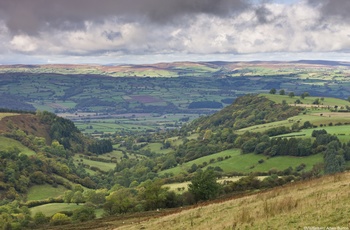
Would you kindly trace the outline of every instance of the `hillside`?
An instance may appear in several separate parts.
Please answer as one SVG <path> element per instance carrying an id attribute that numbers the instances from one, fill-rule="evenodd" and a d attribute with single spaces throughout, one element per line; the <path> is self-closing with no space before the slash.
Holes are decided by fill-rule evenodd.
<path id="1" fill-rule="evenodd" d="M 350 172 L 323 177 L 301 182 L 297 182 L 264 191 L 256 191 L 249 194 L 233 196 L 234 197 L 199 204 L 194 206 L 167 210 L 168 209 L 161 210 L 157 212 L 149 212 L 130 214 L 99 219 L 87 222 L 59 227 L 47 228 L 45 229 L 94 229 L 98 230 L 107 229 L 156 229 L 160 228 L 169 230 L 174 229 L 215 229 L 219 230 L 224 229 L 301 229 L 315 226 L 325 228 L 329 228 L 348 229 L 349 202 L 348 189 L 350 181 Z"/>
<path id="2" fill-rule="evenodd" d="M 217 129 L 228 128 L 239 129 L 255 125 L 260 124 L 268 123 L 276 121 L 284 120 L 288 118 L 299 114 L 303 109 L 299 107 L 291 107 L 284 105 L 281 103 L 276 103 L 263 96 L 262 97 L 254 95 L 247 95 L 242 97 L 237 98 L 235 102 L 214 114 L 208 117 L 203 118 L 196 121 L 191 124 L 194 126 L 199 126 L 202 130 L 209 129 Z"/>
<path id="3" fill-rule="evenodd" d="M 21 130 L 27 134 L 28 135 L 32 135 L 38 137 L 44 137 L 47 143 L 51 143 L 51 139 L 49 133 L 50 128 L 49 124 L 47 124 L 40 122 L 40 118 L 39 117 L 32 114 L 11 114 L 6 115 L 6 113 L 2 113 L 4 117 L 0 120 L 0 134 L 4 134 L 12 132 L 14 130 Z"/>
<path id="4" fill-rule="evenodd" d="M 350 172 L 323 177 L 303 182 L 294 183 L 263 192 L 223 201 L 201 204 L 194 208 L 182 210 L 177 213 L 147 220 L 143 219 L 136 223 L 130 223 L 130 221 L 116 229 L 207 229 L 301 229 L 314 226 L 325 228 L 348 228 L 349 203 L 350 201 L 348 194 L 350 179 Z M 113 226 L 113 221 L 108 222 Z"/>
<path id="5" fill-rule="evenodd" d="M 29 65 L 0 66 L 0 87 L 1 95 L 0 107 L 13 109 L 50 111 L 73 120 L 82 132 L 96 135 L 113 134 L 115 130 L 120 133 L 137 131 L 150 132 L 181 127 L 185 121 L 190 121 L 203 115 L 212 114 L 231 103 L 237 98 L 243 95 L 250 94 L 268 93 L 270 89 L 283 90 L 288 93 L 293 92 L 297 97 L 306 91 L 314 97 L 330 97 L 342 99 L 347 99 L 350 94 L 349 67 L 347 62 L 301 61 L 299 62 L 185 62 L 163 63 L 144 65 L 110 65 L 106 66 L 92 65 Z"/>
<path id="6" fill-rule="evenodd" d="M 347 170 L 350 160 L 350 138 L 345 134 L 348 124 L 347 102 L 328 98 L 322 98 L 328 107 L 304 108 L 288 103 L 283 99 L 286 95 L 275 95 L 269 100 L 267 96 L 249 94 L 239 98 L 232 104 L 212 115 L 200 118 L 179 129 L 165 130 L 153 133 L 125 133 L 121 135 L 105 135 L 102 140 L 82 135 L 72 121 L 57 116 L 51 113 L 39 111 L 35 114 L 9 113 L 2 113 L 0 123 L 2 135 L 0 139 L 0 195 L 4 202 L 0 204 L 6 212 L 0 214 L 0 227 L 15 226 L 46 228 L 58 225 L 76 224 L 68 228 L 74 229 L 85 228 L 78 223 L 97 218 L 106 217 L 95 221 L 88 228 L 114 226 L 114 221 L 118 219 L 115 226 L 121 226 L 124 220 L 140 222 L 144 218 L 178 212 L 175 208 L 186 207 L 199 203 L 255 192 L 261 193 L 266 190 L 291 183 L 302 184 L 306 180 L 328 174 L 333 174 Z M 243 210 L 243 220 L 231 224 L 237 226 L 243 222 L 259 222 L 264 216 L 258 208 L 253 217 L 247 210 Z M 267 213 L 271 209 L 271 218 L 281 211 L 266 207 Z M 194 227 L 200 217 L 191 217 L 190 221 Z M 278 201 L 273 201 L 282 211 L 286 211 Z M 329 110 L 332 116 L 319 116 Z M 342 103 L 337 111 L 333 103 Z M 334 126 L 324 122 L 334 121 Z M 158 209 L 166 211 L 154 212 Z M 332 134 L 340 131 L 345 133 Z M 235 205 L 227 208 L 234 209 Z M 20 215 L 14 215 L 17 211 Z M 21 218 L 28 220 L 23 222 Z"/>

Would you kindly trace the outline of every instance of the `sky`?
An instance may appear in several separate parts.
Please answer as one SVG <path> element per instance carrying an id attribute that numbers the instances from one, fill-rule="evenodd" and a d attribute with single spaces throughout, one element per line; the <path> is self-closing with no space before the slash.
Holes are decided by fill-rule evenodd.
<path id="1" fill-rule="evenodd" d="M 285 61 L 309 59 L 350 61 L 350 0 L 344 0 L 97 0 L 0 0 L 0 64 L 47 64 L 62 63 L 131 64 L 182 61 L 230 61 L 279 60 Z"/>

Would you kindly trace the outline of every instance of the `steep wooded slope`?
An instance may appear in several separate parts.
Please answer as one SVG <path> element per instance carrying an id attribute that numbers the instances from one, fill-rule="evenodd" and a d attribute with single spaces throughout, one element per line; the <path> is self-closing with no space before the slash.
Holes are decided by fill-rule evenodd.
<path id="1" fill-rule="evenodd" d="M 284 120 L 289 117 L 294 116 L 298 114 L 302 111 L 302 108 L 289 106 L 286 104 L 278 104 L 262 96 L 252 95 L 248 95 L 241 97 L 237 98 L 234 103 L 226 107 L 220 111 L 208 117 L 204 117 L 195 121 L 190 125 L 193 127 L 199 126 L 202 130 L 206 129 L 227 128 L 239 129 L 247 127 L 254 125 L 266 123 L 280 120 Z"/>

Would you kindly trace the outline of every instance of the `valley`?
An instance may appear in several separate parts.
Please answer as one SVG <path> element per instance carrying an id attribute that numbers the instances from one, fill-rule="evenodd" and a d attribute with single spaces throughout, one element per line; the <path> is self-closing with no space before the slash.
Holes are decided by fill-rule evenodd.
<path id="1" fill-rule="evenodd" d="M 281 228 L 283 223 L 292 228 L 311 226 L 346 226 L 346 205 L 334 203 L 346 198 L 345 188 L 349 178 L 347 171 L 350 167 L 350 136 L 349 67 L 347 63 L 322 63 L 302 61 L 293 63 L 266 62 L 246 63 L 174 63 L 145 66 L 49 66 L 0 66 L 0 87 L 3 92 L 0 117 L 0 204 L 0 228 L 77 229 L 97 229 L 114 228 L 137 229 L 158 226 L 167 229 L 203 228 L 207 226 L 213 229 L 252 228 L 263 226 L 274 229 Z M 326 198 L 316 206 L 340 210 L 342 214 L 316 219 L 310 217 L 319 213 L 312 204 L 320 197 Z M 334 188 L 339 188 L 339 196 L 333 196 Z M 218 213 L 213 217 L 207 216 L 212 212 Z M 262 224 L 267 218 L 270 226 Z"/>

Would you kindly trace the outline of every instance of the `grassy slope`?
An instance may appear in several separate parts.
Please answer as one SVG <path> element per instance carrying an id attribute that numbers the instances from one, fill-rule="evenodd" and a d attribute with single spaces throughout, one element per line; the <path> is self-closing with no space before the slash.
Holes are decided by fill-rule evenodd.
<path id="1" fill-rule="evenodd" d="M 274 169 L 283 170 L 289 167 L 295 168 L 297 166 L 303 163 L 307 165 L 306 170 L 310 170 L 314 164 L 324 161 L 321 154 L 314 155 L 306 157 L 281 156 L 268 159 L 265 155 L 249 154 L 240 154 L 240 149 L 231 149 L 215 154 L 207 156 L 191 161 L 170 169 L 160 172 L 160 174 L 171 173 L 175 175 L 180 173 L 185 172 L 194 164 L 200 165 L 204 162 L 209 163 L 210 159 L 217 159 L 218 157 L 222 157 L 231 156 L 231 158 L 226 159 L 222 161 L 217 161 L 205 167 L 213 166 L 212 167 L 218 166 L 222 168 L 226 172 L 240 172 L 244 173 L 269 171 L 270 169 Z M 257 162 L 261 159 L 264 159 L 264 163 L 260 164 Z"/>
<path id="2" fill-rule="evenodd" d="M 344 142 L 348 142 L 350 139 L 350 126 L 348 125 L 344 125 L 340 126 L 330 126 L 312 129 L 306 129 L 302 130 L 299 132 L 292 133 L 290 134 L 280 135 L 277 137 L 290 137 L 294 135 L 298 135 L 300 137 L 307 137 L 307 138 L 311 137 L 313 131 L 316 130 L 321 130 L 323 129 L 327 131 L 327 133 L 331 134 L 332 135 L 336 135 L 340 141 Z"/>
<path id="3" fill-rule="evenodd" d="M 107 172 L 107 171 L 112 170 L 115 168 L 116 164 L 114 163 L 110 163 L 95 161 L 87 159 L 81 158 L 77 155 L 73 157 L 75 163 L 81 162 L 88 165 L 99 168 L 100 169 Z"/>
<path id="4" fill-rule="evenodd" d="M 55 197 L 62 196 L 67 189 L 64 187 L 60 185 L 56 188 L 55 188 L 50 185 L 35 185 L 30 188 L 27 194 L 27 200 L 41 200 L 49 198 L 53 198 Z"/>
<path id="5" fill-rule="evenodd" d="M 146 144 L 148 145 L 144 147 L 141 149 L 147 150 L 145 149 L 149 149 L 149 150 L 158 154 L 166 154 L 172 151 L 172 149 L 171 148 L 165 149 L 161 149 L 163 145 L 160 143 L 148 143 L 150 144 Z"/>
<path id="6" fill-rule="evenodd" d="M 264 96 L 273 101 L 277 103 L 283 104 L 282 103 L 283 99 L 284 100 L 289 104 L 294 104 L 294 103 L 298 98 L 305 106 L 305 104 L 312 105 L 312 104 L 317 98 L 319 99 L 322 97 L 315 97 L 309 96 L 311 97 L 305 97 L 305 99 L 300 98 L 300 96 L 296 96 L 292 98 L 287 95 L 260 94 L 262 96 Z M 348 102 L 348 101 L 336 98 L 330 98 L 328 97 L 323 99 L 325 100 L 320 102 L 325 106 L 336 106 L 334 105 L 342 106 L 346 106 L 346 105 L 350 106 L 350 102 Z M 317 108 L 317 104 L 312 106 L 316 106 Z"/>
<path id="7" fill-rule="evenodd" d="M 294 123 L 298 122 L 300 126 L 304 124 L 304 122 L 308 121 L 317 126 L 323 125 L 325 129 L 329 130 L 329 133 L 334 134 L 346 134 L 338 137 L 343 141 L 350 141 L 350 134 L 347 133 L 346 130 L 348 126 L 343 126 L 329 127 L 330 123 L 334 124 L 339 123 L 350 123 L 350 113 L 343 113 L 331 112 L 324 108 L 308 108 L 307 112 L 306 114 L 302 114 L 292 117 L 287 120 L 258 125 L 253 126 L 238 130 L 237 133 L 241 134 L 247 131 L 256 132 L 263 132 L 271 128 L 274 128 L 282 126 L 291 127 Z M 344 100 L 332 98 L 325 98 L 324 103 L 328 105 L 332 106 L 339 105 L 337 106 L 346 105 L 350 105 L 350 103 Z M 286 96 L 266 94 L 261 94 L 276 102 L 280 102 L 285 99 L 290 97 Z M 310 137 L 313 129 L 307 129 L 295 134 L 306 134 L 307 137 Z M 305 101 L 314 99 L 307 99 L 310 97 L 306 97 Z"/>
<path id="8" fill-rule="evenodd" d="M 31 155 L 35 155 L 36 153 L 32 150 L 20 143 L 20 142 L 13 139 L 8 138 L 3 136 L 0 136 L 0 150 L 2 150 L 10 148 L 17 148 L 21 151 L 20 152 L 29 156 Z"/>
<path id="9" fill-rule="evenodd" d="M 178 213 L 137 223 L 129 224 L 117 229 L 214 229 L 302 229 L 307 226 L 330 227 L 348 227 L 348 217 L 350 214 L 350 198 L 349 194 L 350 172 L 303 182 L 276 188 L 269 191 L 243 197 L 223 202 L 181 211 Z"/>

